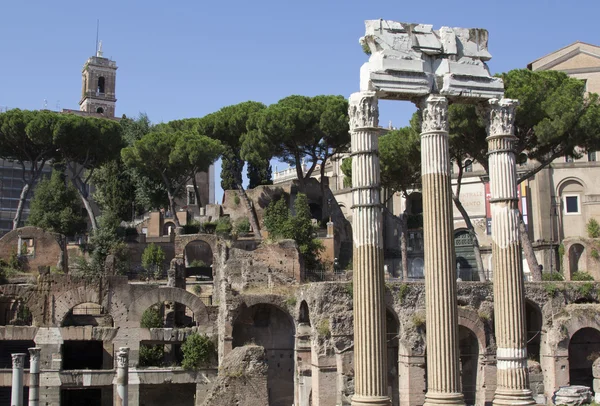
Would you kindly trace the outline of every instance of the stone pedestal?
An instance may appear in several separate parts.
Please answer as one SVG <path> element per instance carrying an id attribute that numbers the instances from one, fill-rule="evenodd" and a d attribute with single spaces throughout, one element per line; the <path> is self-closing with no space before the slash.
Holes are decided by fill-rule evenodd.
<path id="1" fill-rule="evenodd" d="M 519 221 L 515 154 L 513 148 L 515 111 L 518 104 L 515 100 L 505 99 L 501 100 L 493 99 L 488 102 L 490 107 L 488 145 L 492 222 L 492 251 L 494 275 L 494 315 L 497 350 L 497 386 L 493 404 L 498 405 L 535 405 L 529 385 L 527 365 L 527 345 L 525 311 L 524 285 L 522 267 L 521 250 L 519 238 Z"/>
<path id="2" fill-rule="evenodd" d="M 352 152 L 353 244 L 353 262 L 354 266 L 353 283 L 355 378 L 355 394 L 352 399 L 352 406 L 372 405 L 390 405 L 390 400 L 387 394 L 387 382 L 384 293 L 382 216 L 380 198 L 380 166 L 378 152 L 378 139 L 380 132 L 378 125 L 378 101 L 374 92 L 366 91 L 352 94 L 349 107 Z"/>
<path id="3" fill-rule="evenodd" d="M 115 406 L 128 406 L 128 380 L 129 358 L 129 348 L 125 347 L 120 347 L 117 356 L 117 371 L 116 381 Z"/>
<path id="4" fill-rule="evenodd" d="M 23 406 L 23 373 L 25 353 L 17 353 L 12 355 L 12 379 L 11 402 L 11 406 Z"/>
<path id="5" fill-rule="evenodd" d="M 455 258 L 453 228 L 453 211 L 451 195 L 451 181 L 448 142 L 448 103 L 446 98 L 432 95 L 423 101 L 421 107 L 423 116 L 421 140 L 424 250 L 425 268 L 428 389 L 425 398 L 425 405 L 434 405 L 445 404 L 460 405 L 464 404 L 460 383 Z"/>
<path id="6" fill-rule="evenodd" d="M 30 364 L 29 387 L 29 406 L 39 406 L 39 402 L 40 370 L 40 355 L 41 349 L 37 347 L 28 349 L 30 354 Z"/>

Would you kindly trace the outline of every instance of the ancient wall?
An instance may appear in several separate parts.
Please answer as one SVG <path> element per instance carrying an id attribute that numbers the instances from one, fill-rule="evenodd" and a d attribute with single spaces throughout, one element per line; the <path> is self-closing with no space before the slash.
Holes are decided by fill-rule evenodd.
<path id="1" fill-rule="evenodd" d="M 67 256 L 64 247 L 63 237 L 58 234 L 46 232 L 40 228 L 28 226 L 17 229 L 10 232 L 3 236 L 0 240 L 0 258 L 6 261 L 10 259 L 11 255 L 17 254 L 22 258 L 25 271 L 37 274 L 39 267 L 56 267 L 60 269 L 66 270 L 67 264 Z"/>

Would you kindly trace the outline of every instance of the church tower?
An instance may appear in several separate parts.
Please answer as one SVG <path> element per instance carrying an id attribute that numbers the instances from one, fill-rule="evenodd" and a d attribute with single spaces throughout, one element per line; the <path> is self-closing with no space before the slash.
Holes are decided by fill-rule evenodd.
<path id="1" fill-rule="evenodd" d="M 111 118 L 115 116 L 116 94 L 115 95 L 117 62 L 103 57 L 102 44 L 100 41 L 99 47 L 95 56 L 89 58 L 85 64 L 82 71 L 82 97 L 79 104 L 82 112 L 101 114 Z"/>

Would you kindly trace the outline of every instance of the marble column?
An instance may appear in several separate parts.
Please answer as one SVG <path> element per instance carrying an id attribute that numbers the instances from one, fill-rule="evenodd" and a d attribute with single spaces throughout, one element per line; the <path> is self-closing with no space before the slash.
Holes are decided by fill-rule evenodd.
<path id="1" fill-rule="evenodd" d="M 23 374 L 25 354 L 23 353 L 12 354 L 12 381 L 11 402 L 11 406 L 23 406 Z"/>
<path id="2" fill-rule="evenodd" d="M 513 147 L 515 110 L 519 102 L 509 99 L 491 99 L 489 103 L 488 147 L 492 221 L 492 249 L 494 280 L 494 315 L 497 352 L 497 386 L 493 403 L 497 405 L 535 405 L 529 386 L 527 363 L 527 347 L 524 287 L 519 230 L 519 221 L 515 153 Z"/>
<path id="3" fill-rule="evenodd" d="M 128 406 L 128 391 L 129 347 L 120 347 L 117 356 L 117 371 L 116 382 L 117 386 L 115 400 L 115 406 Z"/>
<path id="4" fill-rule="evenodd" d="M 421 141 L 424 251 L 425 267 L 427 350 L 428 389 L 425 398 L 425 405 L 461 405 L 465 402 L 461 390 L 459 362 L 457 301 L 456 290 L 456 273 L 453 228 L 453 205 L 451 195 L 451 182 L 448 140 L 448 103 L 445 97 L 431 95 L 422 102 L 421 108 L 423 115 Z"/>
<path id="5" fill-rule="evenodd" d="M 390 405 L 390 400 L 387 394 L 387 374 L 386 357 L 384 288 L 382 215 L 380 199 L 380 167 L 378 151 L 378 140 L 381 130 L 378 126 L 378 101 L 374 91 L 353 93 L 349 101 L 349 110 L 352 154 L 353 244 L 353 258 L 354 270 L 353 281 L 355 394 L 352 399 L 352 406 L 375 405 Z"/>
<path id="6" fill-rule="evenodd" d="M 40 368 L 40 353 L 41 349 L 38 347 L 28 348 L 30 355 L 30 364 L 29 387 L 29 406 L 39 406 L 39 402 Z"/>

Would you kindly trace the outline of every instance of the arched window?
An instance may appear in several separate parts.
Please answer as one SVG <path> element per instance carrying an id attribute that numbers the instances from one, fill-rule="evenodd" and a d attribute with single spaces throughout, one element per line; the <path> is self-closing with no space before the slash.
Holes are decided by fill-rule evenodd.
<path id="1" fill-rule="evenodd" d="M 472 160 L 468 159 L 464 162 L 464 172 L 473 172 L 473 169 Z"/>
<path id="2" fill-rule="evenodd" d="M 102 107 L 99 107 L 96 109 L 96 113 L 102 114 L 104 113 L 104 109 Z"/>
<path id="3" fill-rule="evenodd" d="M 101 76 L 100 78 L 99 76 L 98 82 L 97 93 L 102 94 L 106 93 L 105 92 L 105 78 Z"/>

